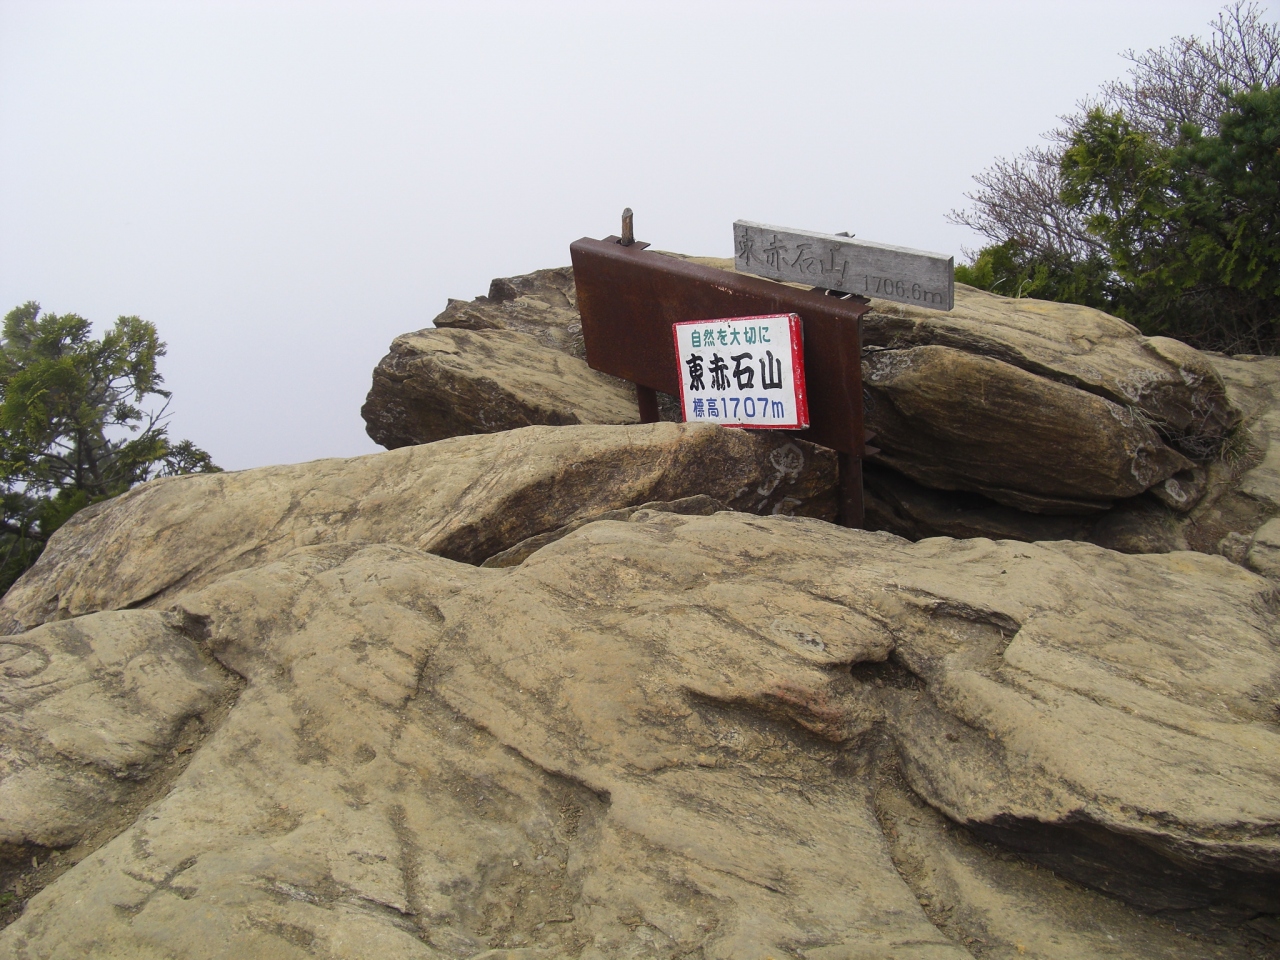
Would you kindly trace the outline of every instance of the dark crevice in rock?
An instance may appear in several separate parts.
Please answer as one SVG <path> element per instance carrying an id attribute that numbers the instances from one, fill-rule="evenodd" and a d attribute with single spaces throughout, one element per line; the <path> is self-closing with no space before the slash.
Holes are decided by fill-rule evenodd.
<path id="1" fill-rule="evenodd" d="M 408 905 L 406 915 L 412 919 L 417 936 L 425 942 L 430 930 L 430 925 L 421 908 L 424 900 L 417 866 L 422 862 L 422 851 L 415 834 L 408 824 L 404 806 L 394 803 L 388 810 L 387 816 L 398 842 L 399 850 L 398 868 L 403 882 Z"/>
<path id="2" fill-rule="evenodd" d="M 1031 513 L 1001 504 L 979 493 L 926 487 L 881 462 L 870 461 L 864 464 L 864 488 L 868 529 L 882 530 L 913 540 L 939 536 L 1020 540 L 1026 542 L 1069 540 L 1089 542 L 1125 553 L 1160 553 L 1189 548 L 1215 553 L 1217 542 L 1231 529 L 1253 530 L 1262 522 L 1261 511 L 1248 512 L 1220 527 L 1195 517 L 1185 520 L 1149 492 L 1120 502 L 1098 515 L 1051 515 Z M 1211 489 L 1196 508 L 1210 509 L 1221 491 Z"/>
<path id="3" fill-rule="evenodd" d="M 1280 874 L 1252 871 L 1238 866 L 1183 860 L 1158 850 L 1136 836 L 1128 836 L 1085 819 L 1060 824 L 1008 816 L 988 822 L 949 823 L 955 828 L 966 830 L 975 838 L 1054 871 L 1058 875 L 1129 904 L 1144 913 L 1177 916 L 1197 914 L 1190 922 L 1217 929 L 1224 925 L 1233 928 L 1261 916 L 1268 923 L 1280 916 Z M 896 727 L 926 722 L 919 710 L 931 702 L 927 681 L 911 668 L 897 649 L 883 663 L 856 663 L 849 669 L 855 681 L 873 688 L 884 717 L 875 756 L 878 781 L 890 780 L 937 814 L 941 814 L 903 776 L 897 749 L 893 744 Z M 939 737 L 958 744 L 974 733 L 944 711 L 932 710 Z"/>
<path id="4" fill-rule="evenodd" d="M 901 690 L 916 693 L 923 692 L 925 688 L 924 681 L 913 672 L 896 655 L 892 654 L 883 662 L 862 662 L 853 664 L 850 670 L 852 677 L 860 683 L 879 689 L 888 688 L 894 690 Z"/>
<path id="5" fill-rule="evenodd" d="M 671 422 L 684 422 L 683 412 L 678 397 L 658 391 L 656 393 L 660 420 Z"/>
<path id="6" fill-rule="evenodd" d="M 1043 861 L 947 819 L 908 786 L 892 746 L 886 740 L 876 754 L 872 801 L 893 865 L 938 930 L 979 958 L 1028 954 L 1056 958 L 1130 956 L 1165 960 L 1190 956 L 1209 958 L 1274 957 L 1280 954 L 1280 917 L 1237 904 L 1154 910 L 1139 908 L 1112 893 L 1078 881 L 1055 869 L 1046 869 Z"/>
<path id="7" fill-rule="evenodd" d="M 1137 838 L 1127 837 L 1093 823 L 1051 824 L 1007 816 L 991 823 L 973 823 L 966 825 L 977 835 L 1019 852 L 1064 876 L 1117 897 L 1149 912 L 1184 911 L 1211 907 L 1238 910 L 1242 920 L 1259 913 L 1280 914 L 1280 874 L 1254 873 L 1222 866 L 1177 861 L 1156 851 Z"/>
<path id="8" fill-rule="evenodd" d="M 873 775 L 870 779 L 872 810 L 883 834 L 890 861 L 903 882 L 916 897 L 927 917 L 939 932 L 977 957 L 982 957 L 993 939 L 985 927 L 974 929 L 974 925 L 960 925 L 953 922 L 951 905 L 937 903 L 921 882 L 921 866 L 908 861 L 897 842 L 899 833 L 896 821 L 900 813 L 893 804 L 884 802 L 886 794 L 896 794 L 895 800 L 909 794 L 923 808 L 932 812 L 904 783 L 888 738 L 884 737 L 874 747 L 870 762 Z"/>

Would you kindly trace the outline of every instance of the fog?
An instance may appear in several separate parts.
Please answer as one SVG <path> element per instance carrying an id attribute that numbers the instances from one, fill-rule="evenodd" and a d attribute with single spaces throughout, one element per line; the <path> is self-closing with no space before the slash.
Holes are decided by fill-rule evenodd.
<path id="1" fill-rule="evenodd" d="M 161 369 L 173 394 L 171 433 L 197 442 L 226 469 L 374 452 L 359 414 L 373 368 L 395 335 L 427 326 L 449 299 L 484 294 L 490 279 L 567 263 L 571 240 L 617 232 L 621 208 L 634 207 L 637 237 L 665 250 L 731 256 L 731 223 L 740 218 L 955 254 L 982 240 L 945 219 L 987 164 L 1033 143 L 1082 97 L 1126 71 L 1121 51 L 1161 45 L 1175 35 L 1206 34 L 1220 2 L 1187 2 L 679 3 L 132 3 L 0 2 L 0 309 L 36 299 L 47 311 L 80 313 L 101 328 L 125 313 L 153 321 L 170 347 Z"/>

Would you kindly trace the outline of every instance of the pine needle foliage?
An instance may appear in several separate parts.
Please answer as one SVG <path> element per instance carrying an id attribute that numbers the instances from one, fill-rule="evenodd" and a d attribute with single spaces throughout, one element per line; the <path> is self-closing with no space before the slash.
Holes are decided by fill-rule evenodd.
<path id="1" fill-rule="evenodd" d="M 188 441 L 171 441 L 166 421 L 170 393 L 163 388 L 156 361 L 166 353 L 153 324 L 134 316 L 123 316 L 99 339 L 92 339 L 90 322 L 78 315 L 42 313 L 38 303 L 29 302 L 9 312 L 0 328 L 0 557 L 0 590 L 6 590 L 38 557 L 52 533 L 78 511 L 155 477 L 219 470 L 207 453 Z M 144 409 L 149 397 L 162 400 L 159 410 Z"/>

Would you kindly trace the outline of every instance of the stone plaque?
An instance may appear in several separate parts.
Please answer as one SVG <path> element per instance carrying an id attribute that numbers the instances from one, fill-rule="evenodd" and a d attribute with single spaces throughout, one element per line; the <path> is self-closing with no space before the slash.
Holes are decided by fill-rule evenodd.
<path id="1" fill-rule="evenodd" d="M 735 264 L 738 271 L 778 280 L 808 284 L 821 288 L 943 310 L 952 310 L 954 294 L 954 258 L 908 248 L 880 244 L 840 236 L 806 232 L 740 220 L 734 223 Z"/>

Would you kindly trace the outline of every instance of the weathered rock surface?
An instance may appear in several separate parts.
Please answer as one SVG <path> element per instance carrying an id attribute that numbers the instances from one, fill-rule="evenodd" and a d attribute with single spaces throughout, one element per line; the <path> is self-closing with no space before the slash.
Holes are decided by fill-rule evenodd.
<path id="1" fill-rule="evenodd" d="M 102 610 L 161 605 L 176 592 L 206 584 L 230 572 L 277 559 L 297 547 L 317 543 L 357 541 L 392 542 L 477 564 L 529 537 L 560 528 L 574 519 L 628 506 L 705 494 L 734 510 L 834 517 L 836 468 L 833 452 L 788 437 L 698 424 L 661 424 L 626 427 L 533 427 L 495 435 L 461 437 L 433 445 L 356 458 L 157 480 L 133 489 L 106 504 L 82 511 L 57 532 L 39 561 L 0 599 L 0 630 L 11 633 L 48 621 Z"/>
<path id="2" fill-rule="evenodd" d="M 1280 519 L 1271 519 L 1261 526 L 1254 535 L 1248 548 L 1246 556 L 1246 564 L 1249 568 L 1266 576 L 1274 578 L 1280 577 Z"/>
<path id="3" fill-rule="evenodd" d="M 929 923 L 891 867 L 864 794 L 842 792 L 830 769 L 837 752 L 719 703 L 690 704 L 691 693 L 720 694 L 726 673 L 748 693 L 773 679 L 826 687 L 826 673 L 808 658 L 777 651 L 764 671 L 750 660 L 776 644 L 739 649 L 726 636 L 658 635 L 660 612 L 582 601 L 629 570 L 596 557 L 548 593 L 532 568 L 493 574 L 400 548 L 313 549 L 249 576 L 237 575 L 182 605 L 209 624 L 211 648 L 250 680 L 233 714 L 153 814 L 49 888 L 4 935 L 9 943 L 69 954 L 104 941 L 133 955 L 209 955 L 208 943 L 237 956 L 261 956 L 274 949 L 324 956 L 474 956 L 489 948 L 523 947 L 556 956 L 676 955 L 701 948 L 714 957 L 762 957 L 798 941 L 816 950 L 850 944 L 888 956 L 964 956 Z M 511 576 L 534 577 L 532 590 L 497 588 Z M 665 606 L 666 583 L 647 590 L 649 605 Z M 75 924 L 50 924 L 80 900 Z M 621 626 L 625 613 L 640 614 L 631 630 Z"/>
<path id="4" fill-rule="evenodd" d="M 1279 851 L 1262 810 L 1280 798 L 1265 769 L 1280 743 L 1275 721 L 1280 679 L 1274 646 L 1273 585 L 1222 560 L 1188 552 L 1131 558 L 1085 544 L 1026 545 L 930 540 L 916 544 L 917 558 L 935 551 L 953 563 L 963 554 L 999 561 L 990 582 L 947 585 L 947 571 L 927 562 L 898 581 L 927 610 L 940 601 L 953 606 L 959 619 L 951 635 L 900 641 L 895 651 L 912 675 L 923 680 L 930 696 L 918 701 L 909 687 L 902 690 L 897 739 L 907 780 L 931 805 L 982 833 L 1034 852 L 1056 869 L 1157 909 L 1203 903 L 1214 894 L 1183 888 L 1190 872 L 1231 901 L 1275 912 L 1280 892 L 1273 875 Z M 1033 564 L 1035 575 L 1019 577 L 1019 563 Z"/>
<path id="5" fill-rule="evenodd" d="M 1137 915 L 1110 897 L 1072 883 L 1053 872 L 1016 857 L 954 825 L 915 795 L 894 770 L 880 777 L 875 797 L 877 814 L 885 829 L 894 863 L 936 925 L 979 957 L 1169 958 L 1266 955 L 1267 948 L 1238 940 L 1215 947 L 1198 938 L 1187 942 L 1197 923 L 1194 914 L 1181 913 L 1174 923 L 1148 915 Z"/>
<path id="6" fill-rule="evenodd" d="M 1264 916 L 1273 914 L 1280 866 L 1280 657 L 1270 582 L 1218 558 L 1194 554 L 1130 557 L 1087 545 L 903 540 L 806 519 L 722 513 L 705 517 L 639 510 L 626 522 L 590 522 L 507 569 L 480 569 L 397 543 L 334 542 L 303 547 L 171 599 L 180 631 L 153 633 L 246 679 L 238 700 L 161 801 L 36 896 L 0 938 L 0 957 L 680 957 L 934 958 L 980 956 L 1103 957 L 1229 957 L 1270 955 Z M 1181 911 L 1175 925 L 996 853 L 977 836 L 1008 842 L 1059 873 L 1141 905 Z M 89 644 L 131 622 L 142 636 L 159 614 L 136 610 L 88 615 L 72 622 Z M 87 779 L 71 785 L 92 800 L 98 787 Z"/>
<path id="7" fill-rule="evenodd" d="M 362 410 L 370 437 L 389 449 L 456 436 L 492 432 L 539 424 L 619 424 L 639 422 L 634 386 L 591 369 L 584 360 L 549 349 L 527 334 L 505 330 L 429 329 L 398 337 L 374 372 L 374 385 Z"/>
<path id="8" fill-rule="evenodd" d="M 1013 299 L 957 284 L 954 311 L 944 312 L 872 299 L 872 311 L 863 319 L 867 349 L 906 350 L 922 346 L 937 346 L 998 360 L 1041 377 L 1091 393 L 1138 412 L 1188 454 L 1198 458 L 1217 448 L 1240 417 L 1209 357 L 1178 341 L 1161 337 L 1145 338 L 1130 324 L 1090 307 L 1029 299 Z M 960 399 L 962 403 L 981 402 L 981 398 Z"/>
<path id="9" fill-rule="evenodd" d="M 1218 456 L 1205 466 L 1173 476 L 1142 495 L 1125 500 L 1109 511 L 1093 516 L 1043 516 L 1003 506 L 989 498 L 926 487 L 893 470 L 868 465 L 866 480 L 869 525 L 915 539 L 932 536 L 1016 538 L 1021 540 L 1066 539 L 1083 540 L 1126 552 L 1141 553 L 1186 550 L 1220 554 L 1269 576 L 1280 576 L 1280 571 L 1267 560 L 1271 535 L 1260 528 L 1280 513 L 1280 386 L 1280 358 L 1209 356 L 1243 418 Z"/>
<path id="10" fill-rule="evenodd" d="M 433 322 L 434 327 L 477 331 L 507 330 L 528 335 L 544 346 L 582 359 L 586 355 L 576 301 L 576 290 L 571 267 L 562 267 L 511 278 L 499 278 L 492 281 L 488 295 L 472 301 L 450 300 L 446 308 Z"/>
<path id="11" fill-rule="evenodd" d="M 866 416 L 881 451 L 875 459 L 932 488 L 979 491 L 998 503 L 1036 513 L 1065 514 L 1098 512 L 1109 507 L 1114 499 L 1132 497 L 1194 465 L 1162 441 L 1153 429 L 1131 410 L 1102 397 L 1040 377 L 1005 362 L 937 345 L 873 352 L 864 364 L 865 382 L 874 399 Z"/>
<path id="12" fill-rule="evenodd" d="M 630 520 L 643 511 L 708 516 L 726 509 L 725 505 L 707 495 L 699 495 L 670 502 L 651 502 L 632 507 L 610 510 L 597 515 L 581 517 L 558 529 L 530 537 L 505 550 L 486 559 L 480 566 L 490 568 L 499 568 L 519 565 L 537 551 L 589 523 L 605 520 L 620 521 Z"/>
<path id="13" fill-rule="evenodd" d="M 171 759 L 171 750 L 189 747 L 238 688 L 238 679 L 190 642 L 173 617 L 156 612 L 106 613 L 89 625 L 78 621 L 49 624 L 0 642 L 0 815 L 0 861 L 30 856 L 29 848 L 62 848 L 75 846 L 103 824 Z"/>
<path id="14" fill-rule="evenodd" d="M 1219 460 L 1210 465 L 1204 503 L 1187 515 L 1185 541 L 1195 549 L 1209 550 L 1211 544 L 1224 553 L 1223 541 L 1233 537 L 1249 539 L 1267 519 L 1280 514 L 1280 357 L 1233 357 L 1213 356 L 1213 360 L 1227 384 L 1235 401 L 1245 413 L 1245 421 L 1235 433 Z"/>
<path id="15" fill-rule="evenodd" d="M 976 492 L 1024 512 L 1065 515 L 1096 513 L 1152 488 L 1175 510 L 1190 510 L 1206 490 L 1192 475 L 1194 466 L 1215 457 L 1241 416 L 1210 358 L 1174 340 L 1143 337 L 1129 324 L 1087 307 L 1030 300 L 1012 300 L 960 285 L 952 313 L 877 301 L 864 320 L 867 426 L 876 433 L 881 462 L 931 488 Z M 452 301 L 435 325 L 472 331 L 424 331 L 398 339 L 378 367 L 364 412 L 371 437 L 388 447 L 534 423 L 630 422 L 635 416 L 627 385 L 562 360 L 584 355 L 569 268 L 495 281 L 489 295 L 468 303 Z M 732 260 L 689 258 L 731 271 Z"/>

